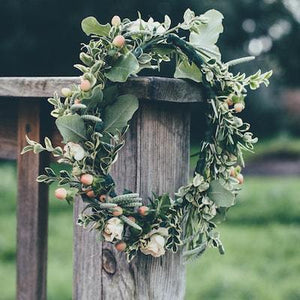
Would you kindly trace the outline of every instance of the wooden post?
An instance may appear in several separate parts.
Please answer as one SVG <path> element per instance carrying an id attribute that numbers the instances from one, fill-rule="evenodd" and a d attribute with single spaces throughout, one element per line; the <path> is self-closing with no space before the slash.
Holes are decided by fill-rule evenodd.
<path id="1" fill-rule="evenodd" d="M 43 104 L 39 101 L 34 101 L 28 100 L 24 101 L 20 100 L 19 106 L 18 129 L 18 193 L 17 216 L 17 300 L 41 300 L 46 299 L 46 287 L 47 245 L 48 198 L 48 189 L 47 185 L 38 184 L 35 180 L 44 167 L 48 162 L 47 155 L 36 155 L 31 152 L 24 155 L 19 154 L 26 144 L 25 135 L 36 141 L 40 141 L 44 134 L 44 126 L 41 126 L 41 122 L 43 110 L 41 108 Z"/>
<path id="2" fill-rule="evenodd" d="M 190 116 L 187 104 L 156 102 L 142 102 L 127 137 L 127 142 L 113 170 L 112 174 L 116 181 L 120 192 L 124 187 L 139 192 L 145 201 L 153 192 L 161 194 L 167 192 L 172 194 L 182 185 L 187 183 L 189 170 L 189 134 Z M 88 299 L 102 300 L 115 299 L 155 300 L 184 299 L 184 269 L 180 253 L 174 255 L 169 253 L 159 258 L 154 258 L 141 254 L 130 264 L 126 263 L 125 255 L 119 253 L 107 243 L 100 243 L 95 232 L 89 232 L 75 225 L 74 246 L 74 280 L 73 299 L 79 300 Z M 83 207 L 81 199 L 77 199 L 74 212 L 75 219 Z"/>
<path id="3" fill-rule="evenodd" d="M 35 141 L 42 139 L 45 134 L 44 125 L 48 124 L 47 112 L 43 115 L 45 99 L 32 99 L 52 96 L 53 92 L 80 81 L 78 77 L 1 77 L 0 82 L 0 99 L 11 102 L 0 112 L 0 142 L 5 143 L 6 147 L 0 147 L 0 158 L 18 159 L 18 178 L 17 239 L 17 300 L 46 300 L 47 221 L 48 215 L 48 186 L 36 184 L 35 179 L 48 162 L 48 156 L 27 153 L 23 157 L 19 153 L 25 145 L 25 134 Z M 173 194 L 179 187 L 187 182 L 189 159 L 189 132 L 190 116 L 187 105 L 192 102 L 202 102 L 202 93 L 198 85 L 184 80 L 153 77 L 132 78 L 119 88 L 122 92 L 135 94 L 141 101 L 140 109 L 136 114 L 127 137 L 127 143 L 113 169 L 112 173 L 119 187 L 119 192 L 126 188 L 139 192 L 146 202 L 153 191 L 159 194 L 167 192 Z M 118 253 L 108 243 L 99 243 L 97 233 L 87 231 L 75 225 L 74 230 L 74 276 L 73 299 L 84 300 L 113 299 L 154 300 L 183 299 L 184 293 L 184 270 L 180 254 L 173 255 L 169 253 L 157 259 L 140 254 L 131 264 L 127 263 L 124 254 Z M 14 113 L 15 97 L 23 97 L 19 104 L 18 122 Z M 75 219 L 83 207 L 82 201 L 76 201 L 74 208 Z M 56 142 L 61 140 L 56 130 L 49 134 Z M 15 123 L 18 123 L 18 142 L 16 143 Z"/>

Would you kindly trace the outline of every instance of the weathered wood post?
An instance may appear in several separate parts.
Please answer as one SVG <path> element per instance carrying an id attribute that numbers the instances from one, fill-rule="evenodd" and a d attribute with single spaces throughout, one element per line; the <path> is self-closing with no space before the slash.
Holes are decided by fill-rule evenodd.
<path id="1" fill-rule="evenodd" d="M 18 155 L 25 144 L 25 133 L 38 142 L 45 134 L 53 138 L 55 145 L 62 140 L 56 130 L 49 132 L 44 128 L 52 122 L 43 108 L 46 98 L 52 96 L 54 91 L 59 91 L 63 87 L 79 82 L 79 77 L 2 77 L 0 81 L 0 97 L 3 108 L 0 112 L 0 158 L 11 159 L 18 159 L 18 217 L 17 242 L 18 247 L 17 262 L 17 299 L 41 300 L 46 298 L 47 233 L 48 193 L 47 186 L 37 184 L 34 179 L 48 162 L 47 156 L 38 156 L 30 153 L 25 156 Z M 126 93 L 134 93 L 140 100 L 140 108 L 136 114 L 127 137 L 126 146 L 112 172 L 120 190 L 127 188 L 140 193 L 146 202 L 152 192 L 173 194 L 178 187 L 186 183 L 188 179 L 190 113 L 188 109 L 188 103 L 201 101 L 201 93 L 199 87 L 182 80 L 150 77 L 133 78 L 120 88 Z M 157 259 L 141 255 L 128 265 L 124 256 L 106 243 L 100 243 L 95 232 L 89 232 L 74 224 L 74 273 L 73 300 L 124 299 L 137 300 L 182 299 L 184 295 L 184 269 L 180 255 L 169 254 Z M 77 200 L 74 207 L 75 219 L 83 206 L 82 202 Z M 29 98 L 16 102 L 15 97 Z"/>
<path id="2" fill-rule="evenodd" d="M 46 299 L 47 255 L 48 204 L 48 186 L 38 184 L 35 179 L 44 169 L 49 164 L 48 153 L 37 155 L 30 153 L 27 155 L 19 155 L 26 144 L 25 134 L 36 141 L 43 141 L 47 131 L 46 129 L 49 124 L 49 114 L 42 102 L 35 100 L 20 100 L 18 108 L 18 190 L 17 217 L 17 299 L 23 299 L 42 300 Z"/>
<path id="3" fill-rule="evenodd" d="M 182 185 L 187 184 L 189 171 L 189 145 L 190 115 L 187 102 L 195 100 L 198 96 L 190 92 L 189 86 L 178 80 L 145 78 L 143 84 L 147 94 L 137 90 L 133 80 L 125 87 L 129 93 L 131 88 L 140 98 L 140 107 L 131 125 L 130 131 L 127 136 L 127 142 L 121 153 L 118 161 L 114 167 L 112 174 L 115 179 L 120 190 L 127 188 L 138 192 L 145 200 L 154 192 L 160 194 L 167 192 L 173 194 Z M 185 287 L 183 262 L 180 253 L 174 254 L 169 253 L 163 257 L 155 258 L 140 255 L 129 264 L 126 262 L 125 255 L 119 253 L 106 243 L 100 243 L 95 232 L 89 232 L 75 225 L 74 238 L 74 282 L 73 299 L 79 300 L 100 299 L 134 299 L 138 300 L 183 299 Z M 75 222 L 79 211 L 84 207 L 79 198 L 74 209 Z"/>

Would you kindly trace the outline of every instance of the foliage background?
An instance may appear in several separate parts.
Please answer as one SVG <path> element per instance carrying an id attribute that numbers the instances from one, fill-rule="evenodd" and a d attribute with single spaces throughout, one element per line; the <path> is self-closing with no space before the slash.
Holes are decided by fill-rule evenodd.
<path id="1" fill-rule="evenodd" d="M 224 61 L 254 53 L 257 57 L 256 62 L 236 67 L 240 71 L 252 72 L 259 68 L 265 71 L 273 68 L 274 72 L 270 87 L 249 95 L 245 112 L 243 116 L 253 124 L 252 129 L 260 138 L 257 158 L 260 163 L 273 157 L 275 163 L 280 163 L 285 174 L 290 173 L 283 161 L 288 158 L 294 165 L 299 166 L 300 154 L 300 129 L 299 114 L 293 119 L 291 114 L 298 102 L 288 110 L 284 93 L 288 89 L 298 90 L 300 85 L 300 0 L 155 0 L 149 1 L 125 0 L 88 0 L 84 1 L 58 0 L 12 0 L 0 2 L 0 76 L 33 76 L 78 75 L 77 71 L 71 66 L 77 62 L 81 42 L 87 39 L 80 29 L 80 22 L 85 16 L 93 15 L 103 22 L 109 22 L 112 16 L 116 14 L 134 19 L 138 9 L 146 19 L 149 15 L 162 21 L 165 14 L 170 15 L 175 23 L 180 22 L 184 11 L 188 7 L 200 13 L 212 8 L 219 9 L 225 16 L 224 24 L 225 30 L 219 42 Z M 196 263 L 189 265 L 187 275 L 187 299 L 300 299 L 299 278 L 300 274 L 299 239 L 300 220 L 299 201 L 299 173 L 284 177 L 279 171 L 275 175 L 267 171 L 265 177 L 246 177 L 246 184 L 240 199 L 240 204 L 229 216 L 229 220 L 221 229 L 227 253 L 224 257 L 213 252 L 208 253 Z M 48 290 L 49 299 L 71 299 L 72 221 L 70 208 L 51 198 L 50 211 Z M 15 231 L 16 171 L 14 163 L 0 162 L 0 254 L 0 300 L 14 299 L 15 287 Z M 196 144 L 199 119 L 199 111 L 193 108 L 193 123 L 192 130 L 193 144 Z M 173 71 L 168 68 L 163 68 L 163 76 L 169 76 Z M 255 156 L 248 156 L 248 162 L 255 161 Z"/>

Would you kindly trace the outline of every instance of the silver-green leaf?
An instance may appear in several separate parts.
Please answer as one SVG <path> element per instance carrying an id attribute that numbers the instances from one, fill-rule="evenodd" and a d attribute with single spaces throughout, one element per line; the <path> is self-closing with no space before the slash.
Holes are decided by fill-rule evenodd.
<path id="1" fill-rule="evenodd" d="M 233 205 L 234 203 L 234 195 L 228 190 L 217 180 L 214 180 L 210 182 L 210 186 L 208 190 L 208 195 L 211 200 L 219 207 L 229 207 Z"/>
<path id="2" fill-rule="evenodd" d="M 76 143 L 81 141 L 86 140 L 86 131 L 84 122 L 79 115 L 75 114 L 76 115 L 70 115 L 59 117 L 56 121 L 56 125 L 63 138 L 63 141 L 66 143 L 71 141 Z"/>
<path id="3" fill-rule="evenodd" d="M 137 73 L 139 69 L 139 64 L 137 58 L 130 52 L 129 52 L 125 55 L 121 55 L 123 56 L 119 57 L 115 64 L 113 66 L 105 75 L 110 81 L 115 82 L 123 82 L 127 81 L 128 77 L 133 74 Z"/>
<path id="4" fill-rule="evenodd" d="M 103 123 L 104 121 L 104 130 L 112 134 L 116 134 L 118 129 L 119 131 L 126 126 L 128 122 L 132 117 L 134 113 L 138 108 L 138 99 L 133 95 L 128 94 L 119 96 L 116 102 L 109 106 L 107 106 L 104 112 Z"/>
<path id="5" fill-rule="evenodd" d="M 82 29 L 85 33 L 88 36 L 92 34 L 100 36 L 108 36 L 109 33 L 111 28 L 111 25 L 107 23 L 108 24 L 103 25 L 99 23 L 95 17 L 88 17 L 84 19 L 83 18 L 81 25 Z"/>
<path id="6" fill-rule="evenodd" d="M 190 79 L 198 83 L 202 81 L 202 74 L 198 67 L 192 62 L 191 65 L 188 60 L 189 59 L 186 59 L 182 61 L 177 65 L 174 75 L 175 78 L 183 78 Z"/>
<path id="7" fill-rule="evenodd" d="M 218 47 L 215 45 L 218 40 L 219 36 L 223 31 L 222 21 L 224 17 L 221 13 L 213 9 L 206 12 L 203 16 L 208 20 L 206 24 L 200 23 L 196 28 L 196 32 L 192 32 L 190 35 L 190 43 L 199 50 L 211 54 L 209 55 L 218 59 L 220 58 L 220 53 Z"/>

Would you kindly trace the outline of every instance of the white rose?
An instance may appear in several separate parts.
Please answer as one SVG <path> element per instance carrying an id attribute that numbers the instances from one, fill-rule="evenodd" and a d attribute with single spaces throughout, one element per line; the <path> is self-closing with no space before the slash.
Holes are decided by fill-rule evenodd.
<path id="1" fill-rule="evenodd" d="M 65 153 L 65 157 L 69 158 L 70 159 L 74 158 L 74 159 L 78 161 L 83 159 L 85 155 L 85 152 L 81 145 L 72 142 L 68 142 L 65 146 L 64 149 Z"/>
<path id="2" fill-rule="evenodd" d="M 144 237 L 149 239 L 146 243 L 141 246 L 141 252 L 145 254 L 146 255 L 152 255 L 153 257 L 157 257 L 161 256 L 165 254 L 165 245 L 166 241 L 165 237 L 168 236 L 168 230 L 165 228 L 161 228 L 153 230 Z"/>
<path id="3" fill-rule="evenodd" d="M 124 227 L 123 223 L 122 222 L 119 218 L 114 217 L 108 220 L 102 233 L 106 241 L 111 242 L 115 239 L 121 240 Z"/>

